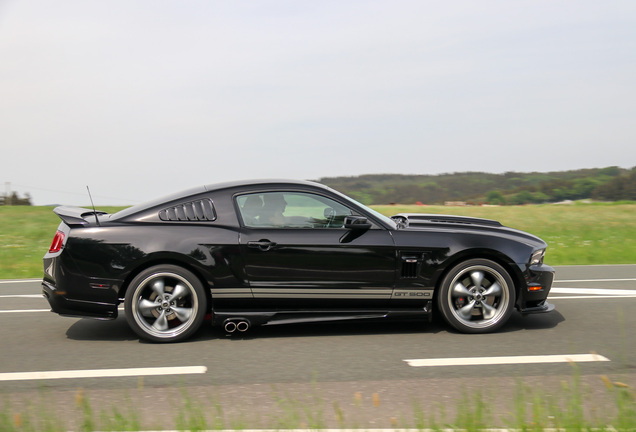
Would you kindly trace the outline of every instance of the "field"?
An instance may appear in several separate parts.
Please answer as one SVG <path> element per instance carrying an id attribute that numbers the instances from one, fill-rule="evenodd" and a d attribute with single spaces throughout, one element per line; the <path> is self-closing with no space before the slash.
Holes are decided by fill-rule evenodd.
<path id="1" fill-rule="evenodd" d="M 636 203 L 599 204 L 576 203 L 571 205 L 543 205 L 484 207 L 412 206 L 391 205 L 373 207 L 384 214 L 391 215 L 402 212 L 448 214 L 487 218 L 498 220 L 504 225 L 530 232 L 544 239 L 549 245 L 546 262 L 551 265 L 620 264 L 636 264 Z M 42 258 L 49 246 L 60 220 L 52 211 L 52 207 L 0 207 L 0 279 L 37 278 L 42 275 Z M 99 208 L 113 213 L 121 208 Z"/>
<path id="2" fill-rule="evenodd" d="M 129 431 L 160 430 L 173 427 L 181 431 L 296 431 L 332 432 L 334 425 L 342 430 L 356 431 L 447 432 L 453 431 L 474 432 L 518 431 L 522 432 L 633 432 L 636 427 L 636 407 L 634 403 L 634 391 L 626 384 L 603 375 L 597 378 L 599 384 L 604 383 L 604 390 L 587 388 L 575 367 L 572 378 L 560 380 L 560 387 L 549 393 L 519 382 L 510 401 L 494 406 L 490 393 L 479 390 L 465 394 L 457 401 L 441 401 L 437 404 L 423 406 L 414 400 L 412 404 L 412 417 L 402 415 L 383 419 L 382 423 L 395 429 L 379 429 L 376 422 L 368 426 L 346 416 L 358 413 L 373 413 L 382 405 L 378 393 L 372 394 L 373 402 L 365 404 L 362 393 L 356 392 L 348 408 L 325 398 L 317 391 L 306 395 L 305 399 L 291 398 L 272 387 L 272 396 L 276 401 L 275 407 L 266 418 L 248 418 L 246 412 L 237 417 L 226 413 L 214 395 L 208 395 L 208 400 L 199 401 L 188 394 L 187 388 L 176 389 L 181 396 L 171 403 L 178 407 L 175 417 L 162 413 L 160 420 L 143 421 L 138 408 L 144 401 L 126 395 L 118 404 L 108 404 L 88 397 L 82 388 L 76 389 L 75 397 L 64 404 L 64 415 L 60 415 L 59 407 L 51 407 L 51 395 L 45 387 L 25 406 L 15 407 L 5 400 L 0 403 L 0 430 L 8 432 L 34 432 L 38 431 L 63 432 L 71 430 L 92 431 Z M 64 399 L 73 398 L 73 392 L 68 392 Z M 602 408 L 598 404 L 599 396 L 604 401 Z M 128 389 L 134 395 L 136 389 Z M 260 429 L 254 429 L 255 422 Z"/>
<path id="3" fill-rule="evenodd" d="M 52 240 L 60 221 L 59 217 L 52 212 L 53 207 L 27 206 L 0 206 L 0 279 L 37 278 L 42 277 L 42 258 L 50 246 Z M 115 211 L 121 208 L 100 208 L 105 211 Z"/>
<path id="4" fill-rule="evenodd" d="M 404 212 L 421 213 L 448 214 L 484 218 L 497 220 L 506 226 L 529 232 L 541 238 L 548 243 L 548 251 L 546 255 L 545 262 L 551 265 L 629 264 L 636 264 L 636 204 L 630 203 L 578 203 L 570 205 L 557 205 L 553 204 L 516 206 L 486 207 L 412 206 L 374 206 L 375 209 L 386 215 Z"/>

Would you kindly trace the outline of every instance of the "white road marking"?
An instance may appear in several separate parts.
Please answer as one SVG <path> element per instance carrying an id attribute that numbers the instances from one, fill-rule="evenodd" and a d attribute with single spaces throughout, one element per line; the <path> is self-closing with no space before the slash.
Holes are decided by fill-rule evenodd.
<path id="1" fill-rule="evenodd" d="M 548 298 L 552 300 L 590 299 L 607 299 L 630 298 L 636 298 L 636 290 L 599 289 L 589 288 L 567 288 L 553 287 Z M 13 313 L 51 312 L 51 309 L 24 309 L 20 310 L 0 310 L 0 314 Z M 0 295 L 0 298 L 43 298 L 42 295 Z M 566 296 L 553 296 L 553 294 L 569 294 Z M 123 307 L 119 307 L 117 311 L 123 311 Z"/>
<path id="2" fill-rule="evenodd" d="M 40 282 L 43 280 L 41 279 L 21 279 L 19 280 L 0 280 L 0 284 L 6 284 L 25 283 L 29 283 Z"/>
<path id="3" fill-rule="evenodd" d="M 0 314 L 5 313 L 24 313 L 45 312 L 51 312 L 53 311 L 49 308 L 50 309 L 28 309 L 8 310 L 0 310 Z M 123 312 L 125 308 L 121 307 L 117 309 L 119 310 L 117 311 Z M 82 318 L 79 316 L 75 317 L 78 318 Z M 89 318 L 91 317 L 86 317 Z"/>
<path id="4" fill-rule="evenodd" d="M 548 299 L 553 300 L 592 299 L 636 298 L 636 290 L 605 289 L 587 288 L 576 288 L 552 287 Z M 50 309 L 19 309 L 17 310 L 0 310 L 0 314 L 15 313 L 27 313 L 50 312 Z M 41 294 L 16 294 L 12 295 L 0 295 L 0 299 L 7 298 L 44 298 Z M 598 279 L 595 281 L 636 280 L 636 279 Z M 33 282 L 30 280 L 23 280 L 19 281 L 0 281 L 0 283 L 29 282 Z M 554 294 L 568 294 L 565 296 L 554 296 Z M 574 280 L 560 282 L 576 282 Z M 117 309 L 121 311 L 124 309 L 120 307 Z M 578 281 L 583 283 L 583 280 Z"/>
<path id="5" fill-rule="evenodd" d="M 22 372 L 0 373 L 0 381 L 34 380 L 53 379 L 95 378 L 120 377 L 145 376 L 172 375 L 195 374 L 203 374 L 207 372 L 207 367 L 203 366 L 190 366 L 186 367 L 166 367 L 144 368 L 112 369 L 84 370 L 48 371 Z"/>
<path id="6" fill-rule="evenodd" d="M 564 283 L 583 282 L 605 282 L 626 281 L 636 281 L 636 278 L 616 278 L 614 279 L 588 279 L 566 280 L 554 280 L 554 283 L 558 283 L 560 282 Z"/>
<path id="7" fill-rule="evenodd" d="M 566 294 L 572 294 L 593 295 L 616 296 L 631 296 L 636 295 L 636 290 L 605 289 L 585 288 L 570 288 L 552 287 L 549 293 Z"/>
<path id="8" fill-rule="evenodd" d="M 573 295 L 571 296 L 560 296 L 562 297 L 557 296 L 555 297 L 551 296 L 547 297 L 551 300 L 560 300 L 581 299 L 617 299 L 632 298 L 636 298 L 636 295 L 611 295 L 607 296 L 599 295 L 585 295 L 579 296 Z"/>
<path id="9" fill-rule="evenodd" d="M 51 312 L 51 309 L 24 309 L 20 310 L 0 310 L 0 314 L 5 313 L 25 313 L 44 312 Z"/>
<path id="10" fill-rule="evenodd" d="M 464 358 L 444 358 L 422 359 L 408 359 L 404 360 L 410 366 L 417 367 L 454 366 L 484 365 L 521 364 L 561 363 L 570 362 L 590 362 L 611 361 L 607 358 L 597 354 L 575 354 L 571 355 L 549 355 L 527 356 L 480 357 Z"/>

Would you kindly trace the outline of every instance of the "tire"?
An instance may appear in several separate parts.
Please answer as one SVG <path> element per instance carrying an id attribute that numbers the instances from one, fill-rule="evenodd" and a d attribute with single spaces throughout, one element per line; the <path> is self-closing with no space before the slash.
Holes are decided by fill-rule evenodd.
<path id="1" fill-rule="evenodd" d="M 509 318 L 513 310 L 516 298 L 514 283 L 508 272 L 500 265 L 490 260 L 484 259 L 470 259 L 459 264 L 452 268 L 442 281 L 441 287 L 437 298 L 438 306 L 446 322 L 459 331 L 465 333 L 486 333 L 494 331 L 501 327 Z"/>
<path id="2" fill-rule="evenodd" d="M 207 302 L 204 288 L 199 279 L 188 270 L 174 265 L 159 265 L 144 270 L 132 280 L 126 292 L 124 304 L 126 319 L 133 331 L 142 338 L 154 342 L 178 342 L 189 338 L 202 326 L 207 310 Z"/>

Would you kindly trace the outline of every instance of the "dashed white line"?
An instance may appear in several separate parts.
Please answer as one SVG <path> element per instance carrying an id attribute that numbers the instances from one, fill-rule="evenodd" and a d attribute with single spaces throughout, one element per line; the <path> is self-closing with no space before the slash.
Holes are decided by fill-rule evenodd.
<path id="1" fill-rule="evenodd" d="M 599 289 L 589 288 L 569 288 L 551 287 L 549 298 L 551 300 L 561 300 L 584 299 L 611 299 L 632 298 L 636 298 L 636 290 Z M 569 294 L 565 296 L 555 296 L 552 294 Z"/>
<path id="2" fill-rule="evenodd" d="M 121 377 L 144 376 L 173 375 L 196 374 L 203 374 L 207 372 L 207 367 L 203 366 L 188 366 L 186 367 L 166 367 L 144 368 L 110 369 L 84 370 L 48 371 L 22 372 L 0 373 L 0 381 L 36 380 L 57 379 L 92 378 L 100 378 Z"/>
<path id="3" fill-rule="evenodd" d="M 607 289 L 583 288 L 570 288 L 552 287 L 549 293 L 566 294 L 572 294 L 593 295 L 616 296 L 631 296 L 636 295 L 636 290 Z"/>
<path id="4" fill-rule="evenodd" d="M 566 280 L 555 280 L 554 283 L 565 283 L 586 282 L 610 282 L 631 281 L 636 281 L 636 278 L 614 278 L 612 279 L 588 279 Z"/>
<path id="5" fill-rule="evenodd" d="M 25 283 L 29 283 L 40 282 L 43 280 L 41 279 L 20 279 L 18 280 L 0 280 L 0 284 L 6 284 Z"/>
<path id="6" fill-rule="evenodd" d="M 584 299 L 617 299 L 632 298 L 636 298 L 636 294 L 632 295 L 606 295 L 608 296 L 600 295 L 584 295 L 578 296 L 574 295 L 564 296 L 549 296 L 548 298 L 551 300 L 561 300 Z"/>
<path id="7" fill-rule="evenodd" d="M 444 358 L 422 359 L 405 359 L 408 365 L 414 367 L 462 366 L 479 365 L 527 364 L 583 362 L 598 362 L 611 361 L 607 358 L 597 354 L 574 354 L 570 355 L 548 355 L 526 356 L 479 357 L 461 358 Z"/>
<path id="8" fill-rule="evenodd" d="M 549 300 L 556 300 L 594 299 L 608 299 L 631 298 L 636 298 L 636 290 L 622 289 L 609 289 L 561 287 L 552 287 L 550 291 Z M 18 309 L 16 310 L 0 310 L 0 314 L 21 313 L 29 313 L 50 312 L 50 309 Z M 33 299 L 40 299 L 44 297 L 40 294 L 13 294 L 9 295 L 0 295 L 0 299 L 16 298 Z M 605 281 L 626 280 L 636 280 L 636 279 L 605 279 Z M 567 294 L 564 296 L 554 296 L 554 294 Z M 8 283 L 14 281 L 0 281 L 0 283 Z M 574 279 L 569 281 L 559 281 L 562 282 L 575 282 Z M 576 280 L 579 282 L 583 282 L 583 280 Z M 597 279 L 598 282 L 604 279 Z M 117 310 L 123 310 L 121 307 Z"/>
<path id="9" fill-rule="evenodd" d="M 7 313 L 27 313 L 46 312 L 51 312 L 51 309 L 23 309 L 19 310 L 0 310 L 0 314 Z"/>

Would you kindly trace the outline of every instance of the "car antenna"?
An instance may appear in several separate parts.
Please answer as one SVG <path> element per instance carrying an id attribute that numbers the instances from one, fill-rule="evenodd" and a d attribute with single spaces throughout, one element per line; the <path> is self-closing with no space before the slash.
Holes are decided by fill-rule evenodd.
<path id="1" fill-rule="evenodd" d="M 86 186 L 91 203 L 93 210 L 93 212 L 95 216 L 96 222 L 99 227 L 101 227 L 96 210 L 94 204 L 90 190 L 88 185 Z"/>

